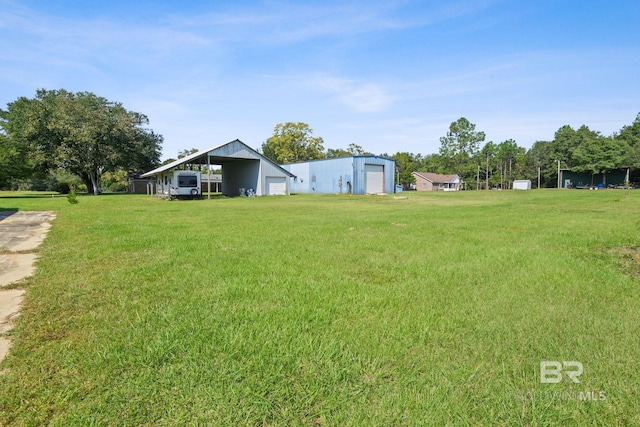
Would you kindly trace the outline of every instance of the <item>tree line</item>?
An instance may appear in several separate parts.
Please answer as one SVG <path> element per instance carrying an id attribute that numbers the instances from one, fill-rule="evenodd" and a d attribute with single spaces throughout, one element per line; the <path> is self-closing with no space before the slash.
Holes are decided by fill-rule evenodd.
<path id="1" fill-rule="evenodd" d="M 558 177 L 558 167 L 578 172 L 584 172 L 593 175 L 610 172 L 622 168 L 632 168 L 637 179 L 640 168 L 640 113 L 632 124 L 624 126 L 619 132 L 606 136 L 583 125 L 576 130 L 568 125 L 563 126 L 555 132 L 553 141 L 536 141 L 529 150 L 517 145 L 516 141 L 509 139 L 499 143 L 488 141 L 480 148 L 485 139 L 485 133 L 475 131 L 475 126 L 464 117 L 452 123 L 446 136 L 440 138 L 440 146 L 439 153 L 426 156 L 415 156 L 409 153 L 397 153 L 396 166 L 401 169 L 410 169 L 449 174 L 458 174 L 466 183 L 468 188 L 488 187 L 509 188 L 514 179 L 529 179 L 535 182 L 539 179 L 541 187 L 556 187 Z M 406 173 L 404 184 L 411 182 Z"/>
<path id="2" fill-rule="evenodd" d="M 412 172 L 420 171 L 459 175 L 465 183 L 467 189 L 480 188 L 510 188 L 514 179 L 529 179 L 536 183 L 539 178 L 541 187 L 556 187 L 558 177 L 558 167 L 594 174 L 607 173 L 620 168 L 631 167 L 633 179 L 640 179 L 640 112 L 632 124 L 625 126 L 618 132 L 608 137 L 584 125 L 577 129 L 564 125 L 556 132 L 552 141 L 536 141 L 529 150 L 518 145 L 515 140 L 510 139 L 497 143 L 486 141 L 486 133 L 476 130 L 476 125 L 463 117 L 450 124 L 448 132 L 441 139 L 438 153 L 423 155 L 406 152 L 382 153 L 381 156 L 392 158 L 396 163 L 397 182 L 407 187 L 415 182 Z M 313 136 L 313 131 L 307 123 L 286 123 L 276 125 L 273 135 L 262 144 L 261 152 L 276 163 L 282 164 L 355 155 L 371 154 L 358 145 L 351 143 L 347 149 L 324 149 L 323 138 Z"/>

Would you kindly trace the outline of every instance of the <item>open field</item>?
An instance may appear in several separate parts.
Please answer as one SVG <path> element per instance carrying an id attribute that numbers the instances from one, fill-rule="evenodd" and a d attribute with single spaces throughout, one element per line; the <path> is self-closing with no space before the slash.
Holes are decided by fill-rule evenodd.
<path id="1" fill-rule="evenodd" d="M 70 205 L 64 197 L 0 198 L 0 209 L 55 210 L 58 216 L 41 248 L 37 274 L 24 283 L 27 293 L 22 313 L 13 332 L 14 346 L 0 368 L 0 424 L 5 425 L 381 425 L 640 425 L 640 271 L 637 248 L 640 244 L 640 191 L 535 190 L 518 192 L 404 193 L 409 199 L 396 201 L 392 196 L 295 196 L 167 202 L 133 194 L 79 198 L 79 205 Z M 541 361 L 580 361 L 585 369 L 576 384 L 566 375 L 560 384 L 541 383 Z"/>

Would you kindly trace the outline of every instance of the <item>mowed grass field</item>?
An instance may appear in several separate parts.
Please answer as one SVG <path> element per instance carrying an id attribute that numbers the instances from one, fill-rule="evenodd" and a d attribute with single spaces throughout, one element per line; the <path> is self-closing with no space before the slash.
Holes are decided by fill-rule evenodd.
<path id="1" fill-rule="evenodd" d="M 640 265 L 640 191 L 533 190 L 420 194 L 403 192 L 404 201 L 388 196 L 306 195 L 168 202 L 137 195 L 79 197 L 79 205 L 70 205 L 65 198 L 4 198 L 0 192 L 0 209 L 55 210 L 59 214 L 39 251 L 38 272 L 23 284 L 28 293 L 13 335 L 14 343 L 9 357 L 0 365 L 0 425 L 222 425 L 229 426 L 558 425 L 640 425 Z M 561 383 L 541 383 L 540 363 L 544 361 L 579 361 L 585 368 L 575 384 L 565 373 Z"/>

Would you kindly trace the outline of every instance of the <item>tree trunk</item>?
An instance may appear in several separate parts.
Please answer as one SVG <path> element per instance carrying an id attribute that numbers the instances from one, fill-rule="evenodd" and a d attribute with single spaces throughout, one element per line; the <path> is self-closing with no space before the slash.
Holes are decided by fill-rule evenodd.
<path id="1" fill-rule="evenodd" d="M 100 195 L 102 191 L 101 190 L 101 178 L 98 172 L 94 170 L 91 174 L 91 180 L 93 188 L 93 194 L 96 195 Z"/>
<path id="2" fill-rule="evenodd" d="M 485 191 L 486 190 L 489 190 L 489 156 L 487 155 L 486 173 L 485 181 L 486 187 Z"/>
<path id="3" fill-rule="evenodd" d="M 87 188 L 87 193 L 89 194 L 93 194 L 94 192 L 94 188 L 92 180 L 89 175 L 85 172 L 81 172 L 80 176 L 83 182 Z"/>

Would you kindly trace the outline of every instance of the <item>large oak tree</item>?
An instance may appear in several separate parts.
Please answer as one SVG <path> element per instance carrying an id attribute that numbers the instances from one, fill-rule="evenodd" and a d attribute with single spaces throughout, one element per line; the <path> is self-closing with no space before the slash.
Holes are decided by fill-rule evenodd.
<path id="1" fill-rule="evenodd" d="M 31 99 L 23 97 L 9 104 L 6 110 L 0 110 L 0 123 L 7 141 L 28 153 L 25 162 L 30 162 L 35 170 L 64 169 L 80 177 L 86 185 L 89 194 L 101 194 L 101 178 L 104 173 L 118 170 L 133 171 L 147 170 L 156 166 L 159 162 L 162 137 L 146 127 L 149 122 L 145 115 L 125 109 L 121 103 L 113 102 L 89 92 L 70 93 L 64 90 L 42 90 L 37 91 L 35 98 Z"/>
<path id="2" fill-rule="evenodd" d="M 284 164 L 325 158 L 323 142 L 322 137 L 313 137 L 313 131 L 308 124 L 300 122 L 297 123 L 289 122 L 275 126 L 273 135 L 262 145 L 262 153 L 267 157 L 279 164 Z"/>

